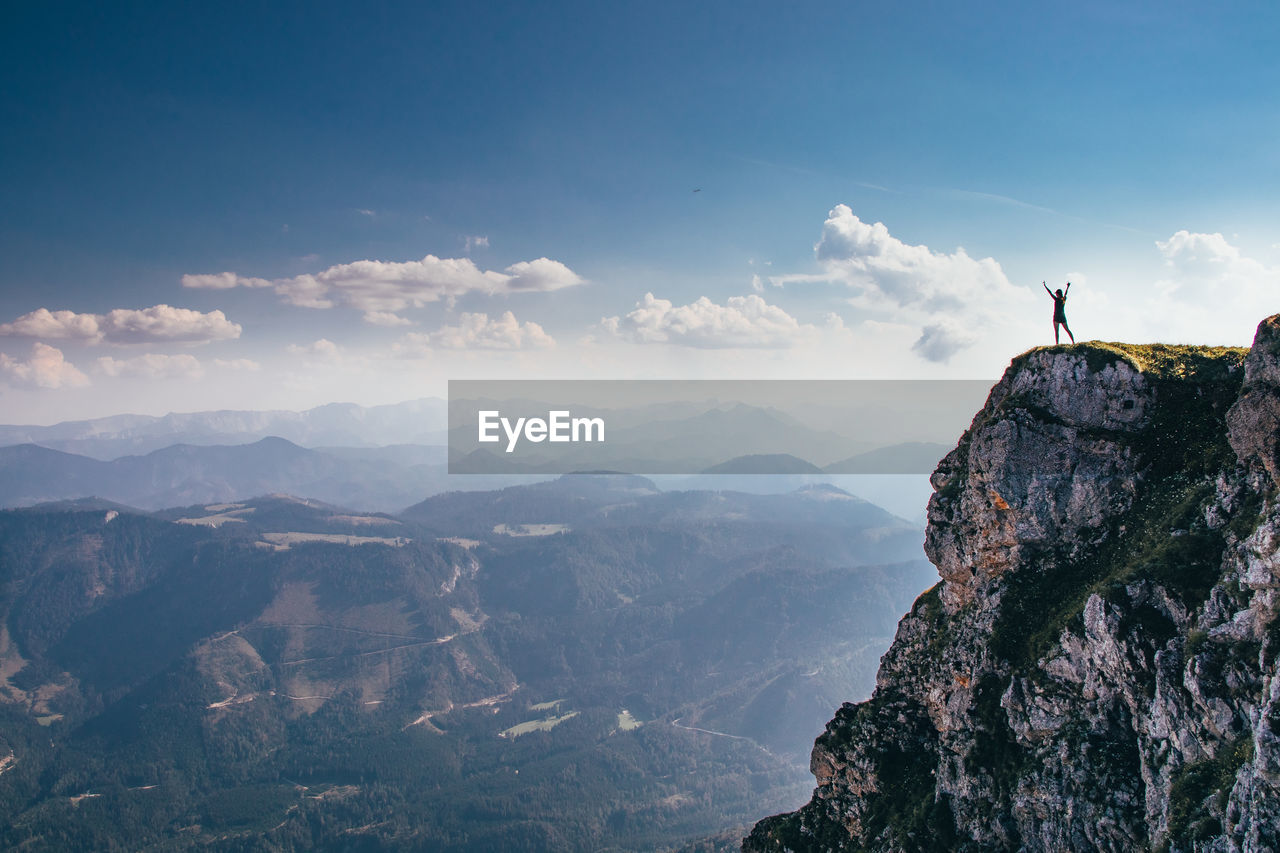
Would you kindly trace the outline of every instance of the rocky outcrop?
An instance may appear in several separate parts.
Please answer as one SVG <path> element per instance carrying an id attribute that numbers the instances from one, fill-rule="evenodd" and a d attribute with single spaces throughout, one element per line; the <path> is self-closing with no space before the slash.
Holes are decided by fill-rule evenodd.
<path id="1" fill-rule="evenodd" d="M 1280 316 L 1263 321 L 1252 349 L 1087 344 L 1034 350 L 1015 359 L 957 446 L 934 471 L 926 549 L 943 581 L 919 598 L 883 659 L 871 700 L 843 706 L 816 742 L 810 763 L 818 784 L 812 800 L 797 812 L 765 819 L 743 843 L 747 851 L 814 850 L 1161 850 L 1280 851 L 1280 679 L 1275 678 L 1280 642 L 1280 505 Z"/>

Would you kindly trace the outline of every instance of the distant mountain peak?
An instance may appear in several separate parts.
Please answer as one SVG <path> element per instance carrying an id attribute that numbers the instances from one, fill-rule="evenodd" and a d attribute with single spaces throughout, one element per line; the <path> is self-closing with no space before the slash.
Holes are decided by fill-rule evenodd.
<path id="1" fill-rule="evenodd" d="M 81 421 L 68 421 L 47 426 L 0 425 L 0 446 L 28 442 L 104 460 L 146 453 L 176 444 L 207 446 L 250 443 L 267 436 L 278 436 L 304 447 L 333 446 L 384 446 L 398 444 L 444 444 L 447 426 L 446 402 L 438 398 L 423 398 L 395 404 L 366 407 L 342 401 L 299 411 L 275 410 L 224 410 L 166 414 L 162 416 L 120 415 Z"/>
<path id="2" fill-rule="evenodd" d="M 711 475 L 748 474 L 752 475 L 773 474 L 821 474 L 822 470 L 813 464 L 791 454 L 780 453 L 778 454 L 752 454 L 736 457 L 706 469 L 701 473 Z"/>
<path id="3" fill-rule="evenodd" d="M 45 502 L 22 508 L 23 512 L 62 512 L 99 511 L 116 512 L 120 514 L 145 515 L 152 515 L 147 511 L 106 499 L 94 496 L 80 498 Z"/>
<path id="4" fill-rule="evenodd" d="M 861 501 L 864 500 L 832 484 L 826 483 L 815 483 L 802 486 L 794 491 L 798 494 L 820 500 L 850 500 Z"/>

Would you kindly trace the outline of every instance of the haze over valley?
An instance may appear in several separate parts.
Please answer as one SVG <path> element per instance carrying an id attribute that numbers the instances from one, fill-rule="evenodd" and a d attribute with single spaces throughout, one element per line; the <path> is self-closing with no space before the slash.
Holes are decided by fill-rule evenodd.
<path id="1" fill-rule="evenodd" d="M 736 838 L 764 811 L 794 808 L 808 792 L 807 755 L 813 736 L 842 700 L 867 694 L 898 617 L 937 575 L 920 554 L 921 528 L 827 484 L 767 495 L 728 491 L 663 491 L 642 477 L 583 474 L 490 491 L 440 493 L 395 514 L 375 514 L 284 494 L 145 512 L 101 499 L 70 500 L 0 513 L 0 554 L 4 555 L 1 752 L 9 755 L 0 779 L 5 845 L 216 847 L 333 845 L 340 837 L 388 848 L 490 849 L 672 846 L 725 832 Z M 277 461 L 313 453 L 275 438 L 241 447 Z M 193 483 L 212 469 L 192 468 Z"/>

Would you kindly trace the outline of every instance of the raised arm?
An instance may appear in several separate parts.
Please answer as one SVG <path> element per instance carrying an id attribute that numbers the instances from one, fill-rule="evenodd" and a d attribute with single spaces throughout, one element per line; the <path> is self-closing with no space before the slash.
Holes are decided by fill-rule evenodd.
<path id="1" fill-rule="evenodd" d="M 1047 293 L 1051 296 L 1052 299 L 1053 295 L 1053 294 L 1051 290 L 1047 287 L 1047 283 L 1043 282 L 1042 280 L 1042 285 Z"/>
<path id="2" fill-rule="evenodd" d="M 1069 292 L 1069 291 L 1071 284 L 1070 282 L 1067 282 L 1066 287 L 1064 290 L 1064 298 Z"/>

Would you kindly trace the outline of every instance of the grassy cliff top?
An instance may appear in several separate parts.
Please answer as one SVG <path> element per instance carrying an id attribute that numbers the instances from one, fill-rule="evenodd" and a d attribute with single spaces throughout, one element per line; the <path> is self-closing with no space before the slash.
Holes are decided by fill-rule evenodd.
<path id="1" fill-rule="evenodd" d="M 1071 345 L 1054 345 L 1034 348 L 1014 359 L 1015 365 L 1036 353 L 1069 353 L 1085 356 L 1092 370 L 1100 370 L 1109 364 L 1122 361 L 1139 371 L 1159 379 L 1221 380 L 1241 367 L 1249 351 L 1247 347 L 1202 346 L 1157 344 L 1134 344 L 1115 342 L 1089 341 Z"/>

